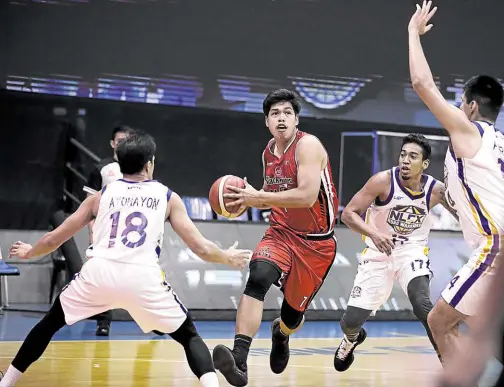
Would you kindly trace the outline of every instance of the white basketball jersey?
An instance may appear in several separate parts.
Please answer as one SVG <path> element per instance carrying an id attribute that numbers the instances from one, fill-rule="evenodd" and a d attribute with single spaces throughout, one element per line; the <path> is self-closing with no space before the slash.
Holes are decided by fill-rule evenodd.
<path id="1" fill-rule="evenodd" d="M 153 180 L 148 180 L 140 182 L 134 182 L 120 179 L 109 184 L 103 188 L 98 211 L 93 229 L 93 256 L 106 259 L 129 263 L 144 265 L 157 265 L 163 239 L 166 215 L 167 203 L 172 193 L 165 185 Z"/>
<path id="2" fill-rule="evenodd" d="M 504 228 L 504 135 L 491 124 L 486 122 L 474 122 L 482 137 L 481 147 L 472 159 L 457 158 L 450 145 L 445 158 L 445 175 L 446 197 L 450 205 L 457 211 L 460 223 L 466 242 L 474 249 L 486 245 L 485 251 L 488 256 L 476 258 L 476 264 L 484 263 L 489 266 L 493 264 L 493 250 L 498 250 L 498 236 L 503 234 Z"/>
<path id="3" fill-rule="evenodd" d="M 378 197 L 366 213 L 366 223 L 372 224 L 376 229 L 382 232 L 397 235 L 395 244 L 396 244 L 394 251 L 399 251 L 409 246 L 422 247 L 427 247 L 428 237 L 432 224 L 431 216 L 429 213 L 431 196 L 436 180 L 429 175 L 422 175 L 424 189 L 420 192 L 414 192 L 403 186 L 400 180 L 399 173 L 399 168 L 395 167 L 391 169 L 391 186 L 390 193 L 385 201 L 380 201 Z M 370 237 L 363 237 L 364 241 L 370 249 L 377 250 Z"/>
<path id="4" fill-rule="evenodd" d="M 121 172 L 119 164 L 117 162 L 113 162 L 104 166 L 100 171 L 102 178 L 102 186 L 109 184 L 114 181 L 123 177 L 122 173 Z"/>

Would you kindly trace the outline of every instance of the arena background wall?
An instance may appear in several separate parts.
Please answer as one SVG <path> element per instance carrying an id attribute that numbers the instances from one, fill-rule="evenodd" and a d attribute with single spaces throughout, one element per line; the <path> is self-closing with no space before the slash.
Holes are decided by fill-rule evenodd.
<path id="1" fill-rule="evenodd" d="M 193 254 L 173 231 L 167 224 L 160 260 L 160 264 L 179 297 L 198 319 L 232 319 L 248 276 L 248 269 L 242 272 L 220 265 L 206 263 Z M 358 258 L 364 246 L 360 236 L 345 228 L 338 228 L 336 233 L 339 240 L 336 259 L 324 285 L 314 299 L 308 310 L 308 317 L 319 319 L 339 319 L 344 311 L 353 286 L 353 279 L 357 270 Z M 52 269 L 52 257 L 43 257 L 33 261 L 11 260 L 21 269 L 21 276 L 8 279 L 10 304 L 18 308 L 29 308 L 31 304 L 48 304 Z M 444 232 L 432 232 L 429 243 L 430 249 L 429 256 L 434 277 L 431 282 L 431 298 L 435 302 L 445 286 L 468 257 L 469 251 L 460 233 Z M 261 238 L 267 226 L 263 224 L 212 222 L 197 222 L 198 228 L 210 239 L 222 247 L 226 247 L 238 241 L 240 247 L 253 249 Z M 412 319 L 411 306 L 401 288 L 395 285 L 388 301 L 378 312 L 376 318 L 385 319 Z M 32 243 L 43 234 L 38 231 L 21 231 L 5 230 L 0 232 L 0 246 L 9 246 L 18 238 Z M 265 301 L 265 318 L 271 318 L 279 313 L 281 292 L 276 288 L 272 288 Z M 80 259 L 85 262 L 84 252 L 87 247 L 87 230 L 83 230 L 74 239 L 81 254 Z M 124 319 L 129 317 L 122 311 L 115 311 L 115 318 Z"/>

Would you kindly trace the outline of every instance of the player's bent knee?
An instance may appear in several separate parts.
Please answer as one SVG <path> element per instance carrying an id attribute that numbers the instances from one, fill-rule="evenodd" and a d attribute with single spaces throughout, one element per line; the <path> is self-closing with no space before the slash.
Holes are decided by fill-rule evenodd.
<path id="1" fill-rule="evenodd" d="M 182 325 L 174 332 L 169 334 L 172 338 L 183 346 L 189 345 L 192 339 L 199 337 L 199 335 L 193 322 L 190 316 L 188 316 Z"/>
<path id="2" fill-rule="evenodd" d="M 433 305 L 430 299 L 430 295 L 429 280 L 428 276 L 421 276 L 423 277 L 418 277 L 411 280 L 407 287 L 408 297 L 412 305 L 415 316 L 421 321 L 426 322 L 429 312 L 433 309 Z"/>
<path id="3" fill-rule="evenodd" d="M 281 323 L 289 330 L 293 332 L 301 328 L 301 327 L 304 322 L 304 313 L 297 310 L 293 308 L 284 300 L 282 304 L 280 318 L 281 316 Z"/>
<path id="4" fill-rule="evenodd" d="M 44 328 L 47 332 L 51 334 L 51 336 L 64 326 L 66 325 L 65 316 L 61 304 L 60 296 L 58 295 L 49 311 L 44 318 L 37 324 Z"/>
<path id="5" fill-rule="evenodd" d="M 274 264 L 266 261 L 257 260 L 250 263 L 250 274 L 243 294 L 253 298 L 259 301 L 264 301 L 265 296 L 272 284 L 279 280 L 282 271 Z"/>

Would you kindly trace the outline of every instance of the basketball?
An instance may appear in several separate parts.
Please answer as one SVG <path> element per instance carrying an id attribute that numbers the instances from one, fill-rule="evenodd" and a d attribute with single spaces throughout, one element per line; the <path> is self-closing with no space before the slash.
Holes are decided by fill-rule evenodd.
<path id="1" fill-rule="evenodd" d="M 239 177 L 232 175 L 226 175 L 216 180 L 211 187 L 209 194 L 209 201 L 212 208 L 216 213 L 227 218 L 234 218 L 240 216 L 248 208 L 245 206 L 230 206 L 227 204 L 236 200 L 236 199 L 223 198 L 223 195 L 227 193 L 234 193 L 225 186 L 233 186 L 241 188 L 245 188 L 245 181 Z"/>

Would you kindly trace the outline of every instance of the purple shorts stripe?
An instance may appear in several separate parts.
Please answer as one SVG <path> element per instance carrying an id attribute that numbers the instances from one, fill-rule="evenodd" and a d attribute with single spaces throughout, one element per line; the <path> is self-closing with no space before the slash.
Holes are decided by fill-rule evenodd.
<path id="1" fill-rule="evenodd" d="M 492 234 L 492 246 L 491 250 L 486 259 L 483 264 L 487 266 L 491 266 L 497 254 L 499 253 L 500 249 L 500 237 L 498 234 L 494 234 L 493 236 Z"/>
<path id="2" fill-rule="evenodd" d="M 499 235 L 496 234 L 492 236 L 492 245 L 491 249 L 486 258 L 484 262 L 477 267 L 469 277 L 462 285 L 450 302 L 450 305 L 455 308 L 471 287 L 477 280 L 486 270 L 492 263 L 498 253 L 500 249 L 499 239 Z"/>
<path id="3" fill-rule="evenodd" d="M 456 307 L 467 292 L 476 281 L 484 272 L 484 271 L 478 268 L 473 271 L 473 272 L 469 277 L 463 284 L 455 295 L 452 299 L 449 304 L 454 308 Z"/>
<path id="4" fill-rule="evenodd" d="M 175 300 L 179 305 L 184 313 L 185 314 L 187 315 L 188 311 L 185 307 L 179 300 L 176 294 L 174 292 L 173 295 Z"/>

